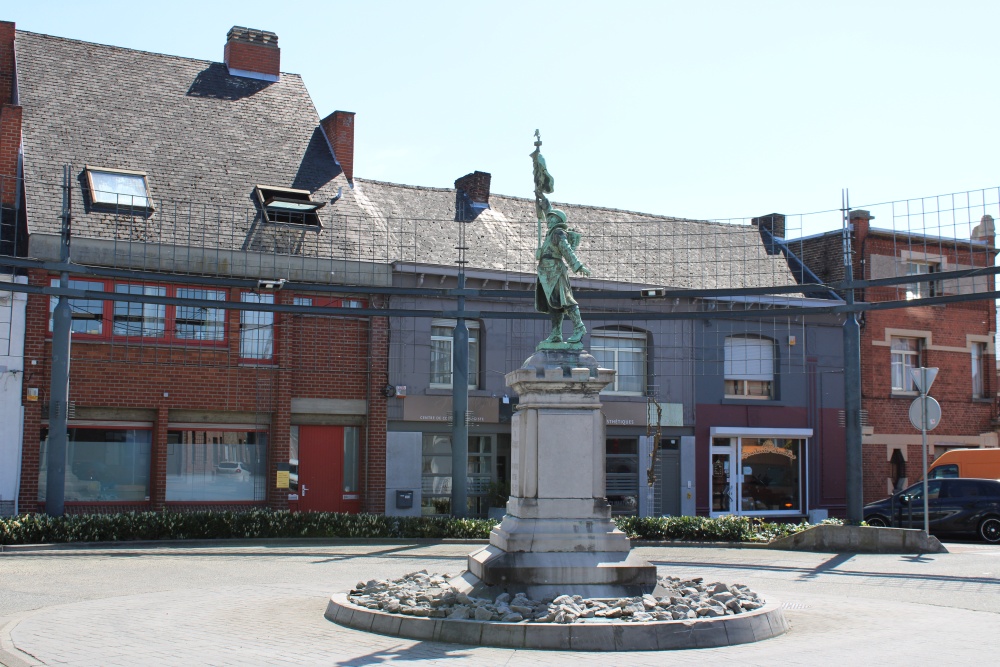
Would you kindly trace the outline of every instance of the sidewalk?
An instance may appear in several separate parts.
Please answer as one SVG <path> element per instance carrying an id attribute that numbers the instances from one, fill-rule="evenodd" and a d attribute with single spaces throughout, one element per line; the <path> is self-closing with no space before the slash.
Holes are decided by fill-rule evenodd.
<path id="1" fill-rule="evenodd" d="M 360 579 L 393 577 L 417 570 L 454 573 L 464 568 L 466 555 L 477 547 L 469 544 L 292 544 L 263 542 L 256 544 L 204 543 L 198 546 L 15 551 L 0 554 L 0 662 L 11 667 L 26 665 L 349 665 L 391 664 L 512 666 L 545 664 L 608 665 L 734 664 L 739 665 L 814 665 L 821 664 L 946 665 L 993 659 L 1000 620 L 1000 547 L 975 544 L 947 544 L 951 553 L 919 556 L 824 554 L 746 549 L 643 546 L 636 551 L 659 567 L 660 573 L 747 584 L 765 597 L 782 601 L 791 627 L 789 634 L 760 643 L 719 649 L 619 654 L 520 651 L 413 641 L 358 632 L 329 623 L 322 617 L 330 592 L 348 590 Z"/>

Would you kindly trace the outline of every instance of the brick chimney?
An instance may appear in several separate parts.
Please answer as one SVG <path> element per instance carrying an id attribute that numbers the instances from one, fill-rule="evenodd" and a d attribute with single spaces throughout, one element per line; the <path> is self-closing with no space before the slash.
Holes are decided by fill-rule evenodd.
<path id="1" fill-rule="evenodd" d="M 224 61 L 231 75 L 270 81 L 278 81 L 280 77 L 280 52 L 277 35 L 272 32 L 238 26 L 234 26 L 228 33 L 224 53 Z"/>
<path id="2" fill-rule="evenodd" d="M 0 104 L 9 104 L 14 103 L 13 95 L 15 76 L 15 58 L 14 54 L 15 22 L 0 21 Z"/>
<path id="3" fill-rule="evenodd" d="M 354 138 L 354 125 L 355 113 L 346 111 L 335 111 L 319 122 L 334 155 L 347 179 L 353 186 Z"/>
<path id="4" fill-rule="evenodd" d="M 858 250 L 868 234 L 870 229 L 870 221 L 874 218 L 869 211 L 860 209 L 850 211 L 849 218 L 854 231 L 854 242 L 858 245 Z"/>
<path id="5" fill-rule="evenodd" d="M 490 194 L 491 174 L 486 172 L 476 171 L 456 180 L 454 183 L 456 190 L 463 190 L 473 203 L 488 204 Z"/>
<path id="6" fill-rule="evenodd" d="M 785 215 L 778 213 L 773 213 L 762 216 L 753 218 L 751 222 L 753 226 L 770 231 L 773 236 L 779 238 L 783 239 L 785 235 Z"/>
<path id="7" fill-rule="evenodd" d="M 16 77 L 14 52 L 15 26 L 13 22 L 2 21 L 0 25 L 0 203 L 9 206 L 14 205 L 19 190 L 17 183 L 18 156 L 20 151 L 22 122 L 22 108 L 15 104 L 14 94 Z"/>

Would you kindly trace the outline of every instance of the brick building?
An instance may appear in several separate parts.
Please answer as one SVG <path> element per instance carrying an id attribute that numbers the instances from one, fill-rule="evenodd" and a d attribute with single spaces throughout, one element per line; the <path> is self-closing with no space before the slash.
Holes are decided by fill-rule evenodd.
<path id="1" fill-rule="evenodd" d="M 65 500 L 67 512 L 252 506 L 381 512 L 384 498 L 385 399 L 379 391 L 386 364 L 386 318 L 378 317 L 379 295 L 365 292 L 391 283 L 388 264 L 358 249 L 343 221 L 357 206 L 353 193 L 353 113 L 337 111 L 321 121 L 299 76 L 281 72 L 277 35 L 235 26 L 226 36 L 223 63 L 149 53 L 18 31 L 12 23 L 0 23 L 1 172 L 24 186 L 4 189 L 15 210 L 2 229 L 5 253 L 20 255 L 29 286 L 24 335 L 23 443 L 4 439 L 4 458 L 20 462 L 19 512 L 43 508 L 47 476 L 46 459 L 54 297 L 47 293 L 59 279 L 41 263 L 59 261 L 62 165 L 70 165 L 72 218 L 72 342 Z M 298 306 L 296 312 L 274 312 L 280 304 Z"/>
<path id="2" fill-rule="evenodd" d="M 940 368 L 930 394 L 941 404 L 942 422 L 927 434 L 931 459 L 952 447 L 996 447 L 995 300 L 987 298 L 904 307 L 908 301 L 973 295 L 994 290 L 993 274 L 972 274 L 915 283 L 870 285 L 856 292 L 856 301 L 873 303 L 897 302 L 898 307 L 869 309 L 861 315 L 861 350 L 864 494 L 865 502 L 875 501 L 922 477 L 921 433 L 910 424 L 908 410 L 917 393 L 908 369 L 924 366 Z M 869 211 L 855 210 L 849 215 L 854 278 L 874 281 L 957 271 L 993 266 L 996 253 L 993 219 L 986 214 L 965 240 L 875 228 Z M 844 279 L 842 232 L 836 231 L 787 243 L 820 282 L 834 283 Z"/>

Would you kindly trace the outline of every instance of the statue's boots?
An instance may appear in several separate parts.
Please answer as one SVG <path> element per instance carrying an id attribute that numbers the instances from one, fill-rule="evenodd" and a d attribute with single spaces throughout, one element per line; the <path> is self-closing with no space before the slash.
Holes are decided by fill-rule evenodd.
<path id="1" fill-rule="evenodd" d="M 552 325 L 552 330 L 549 336 L 545 340 L 544 342 L 555 343 L 559 343 L 563 341 L 562 334 L 562 325 L 564 317 L 564 313 L 561 309 L 552 313 L 551 317 Z"/>
<path id="2" fill-rule="evenodd" d="M 570 343 L 580 343 L 587 331 L 584 325 L 579 311 L 579 307 L 574 306 L 567 312 L 574 324 L 573 332 L 567 340 Z"/>

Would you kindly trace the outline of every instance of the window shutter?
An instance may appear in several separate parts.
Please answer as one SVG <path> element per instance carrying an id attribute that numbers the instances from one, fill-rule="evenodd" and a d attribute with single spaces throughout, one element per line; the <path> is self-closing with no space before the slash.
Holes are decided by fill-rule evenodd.
<path id="1" fill-rule="evenodd" d="M 770 340 L 735 337 L 726 338 L 724 374 L 727 379 L 746 380 L 772 381 L 774 374 L 773 345 Z"/>

